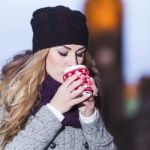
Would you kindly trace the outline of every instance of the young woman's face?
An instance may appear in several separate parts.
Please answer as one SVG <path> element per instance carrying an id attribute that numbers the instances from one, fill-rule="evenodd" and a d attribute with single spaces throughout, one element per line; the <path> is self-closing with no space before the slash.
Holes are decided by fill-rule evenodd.
<path id="1" fill-rule="evenodd" d="M 60 82 L 63 82 L 63 73 L 64 69 L 65 69 L 70 66 L 74 65 L 81 64 L 83 63 L 86 49 L 84 46 L 80 45 L 72 44 L 68 44 L 70 45 L 65 45 L 53 47 L 50 50 L 46 60 L 46 71 L 56 80 Z"/>

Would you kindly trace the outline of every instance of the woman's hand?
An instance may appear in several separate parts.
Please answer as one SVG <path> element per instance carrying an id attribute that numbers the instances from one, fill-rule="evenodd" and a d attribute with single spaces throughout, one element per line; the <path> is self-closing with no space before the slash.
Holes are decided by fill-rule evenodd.
<path id="1" fill-rule="evenodd" d="M 54 106 L 56 109 L 62 113 L 64 113 L 68 111 L 74 106 L 85 101 L 88 98 L 90 98 L 86 95 L 82 96 L 82 94 L 85 88 L 84 86 L 81 86 L 77 89 L 76 88 L 83 83 L 83 80 L 81 79 L 77 79 L 80 77 L 76 74 L 74 75 L 73 75 L 61 85 L 58 89 L 56 93 L 50 102 L 50 104 Z M 74 90 L 75 88 L 76 90 Z"/>
<path id="2" fill-rule="evenodd" d="M 83 116 L 88 117 L 92 115 L 94 113 L 95 109 L 95 103 L 94 96 L 97 96 L 98 90 L 98 89 L 95 84 L 95 82 L 93 78 L 90 78 L 91 84 L 91 86 L 93 90 L 93 95 L 90 96 L 87 100 L 82 102 L 81 104 L 80 102 L 79 109 L 79 110 Z"/>

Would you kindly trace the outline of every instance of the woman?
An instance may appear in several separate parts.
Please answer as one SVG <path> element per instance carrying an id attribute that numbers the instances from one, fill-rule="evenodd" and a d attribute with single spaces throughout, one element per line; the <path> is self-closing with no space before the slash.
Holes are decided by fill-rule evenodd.
<path id="1" fill-rule="evenodd" d="M 87 52 L 88 40 L 88 30 L 86 24 L 85 16 L 78 11 L 74 11 L 64 6 L 58 6 L 56 7 L 48 7 L 37 10 L 33 13 L 33 17 L 31 21 L 33 32 L 33 48 L 32 52 L 28 52 L 15 56 L 13 60 L 4 66 L 2 71 L 0 87 L 0 104 L 1 102 L 0 110 L 1 114 L 0 121 L 0 133 L 1 149 L 8 150 L 34 150 L 32 149 L 41 150 L 51 149 L 64 150 L 78 150 L 85 149 L 96 150 L 107 149 L 111 150 L 115 149 L 112 136 L 108 133 L 103 124 L 100 113 L 96 108 L 94 98 L 99 93 L 93 79 L 91 79 L 93 91 L 94 91 L 93 95 L 81 95 L 85 88 L 86 87 L 81 87 L 76 90 L 73 90 L 84 82 L 80 79 L 76 80 L 79 76 L 75 74 L 63 83 L 63 70 L 70 66 L 80 64 L 85 64 L 88 68 L 90 65 Z"/>

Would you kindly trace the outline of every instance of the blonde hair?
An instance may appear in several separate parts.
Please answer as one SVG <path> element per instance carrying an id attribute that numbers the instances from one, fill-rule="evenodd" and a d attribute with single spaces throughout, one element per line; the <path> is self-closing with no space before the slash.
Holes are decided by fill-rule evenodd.
<path id="1" fill-rule="evenodd" d="M 45 68 L 46 58 L 48 54 L 49 50 L 50 49 L 44 49 L 33 54 L 31 53 L 26 53 L 23 55 L 18 55 L 11 61 L 3 67 L 3 71 L 1 76 L 0 89 L 0 107 L 4 107 L 8 113 L 9 114 L 2 125 L 0 129 L 0 138 L 1 143 L 3 146 L 7 144 L 24 126 L 27 119 L 32 109 L 32 108 L 36 101 L 38 96 L 38 87 L 42 82 L 44 80 L 45 74 Z"/>
<path id="2" fill-rule="evenodd" d="M 23 55 L 18 55 L 14 57 L 15 58 L 3 67 L 3 71 L 1 76 L 0 91 L 0 107 L 4 107 L 8 113 L 9 115 L 5 118 L 4 116 L 3 124 L 0 128 L 0 139 L 1 143 L 0 144 L 4 147 L 19 131 L 23 129 L 28 118 L 29 117 L 32 110 L 33 106 L 36 102 L 39 95 L 38 91 L 38 87 L 42 82 L 44 80 L 45 74 L 46 58 L 48 54 L 50 49 L 49 48 L 42 50 L 41 50 L 33 54 L 28 52 Z M 88 51 L 85 56 L 84 64 L 92 71 L 93 71 L 93 64 L 89 54 L 88 55 Z"/>

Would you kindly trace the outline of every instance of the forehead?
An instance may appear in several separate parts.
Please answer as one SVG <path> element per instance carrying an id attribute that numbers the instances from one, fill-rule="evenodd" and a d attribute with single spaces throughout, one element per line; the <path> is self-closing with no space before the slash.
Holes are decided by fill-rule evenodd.
<path id="1" fill-rule="evenodd" d="M 58 51 L 60 50 L 64 50 L 67 51 L 65 50 L 70 51 L 75 51 L 73 52 L 81 51 L 85 51 L 86 50 L 85 46 L 81 45 L 73 44 L 68 44 L 64 45 L 56 46 L 50 48 L 52 52 L 53 51 L 58 50 Z"/>
<path id="2" fill-rule="evenodd" d="M 68 44 L 64 45 L 61 45 L 67 47 L 71 49 L 78 48 L 86 48 L 82 45 L 74 44 Z"/>
<path id="3" fill-rule="evenodd" d="M 61 49 L 65 49 L 69 51 L 75 51 L 86 50 L 86 49 L 83 45 L 71 44 L 67 44 L 65 45 L 59 46 L 56 48 Z"/>

